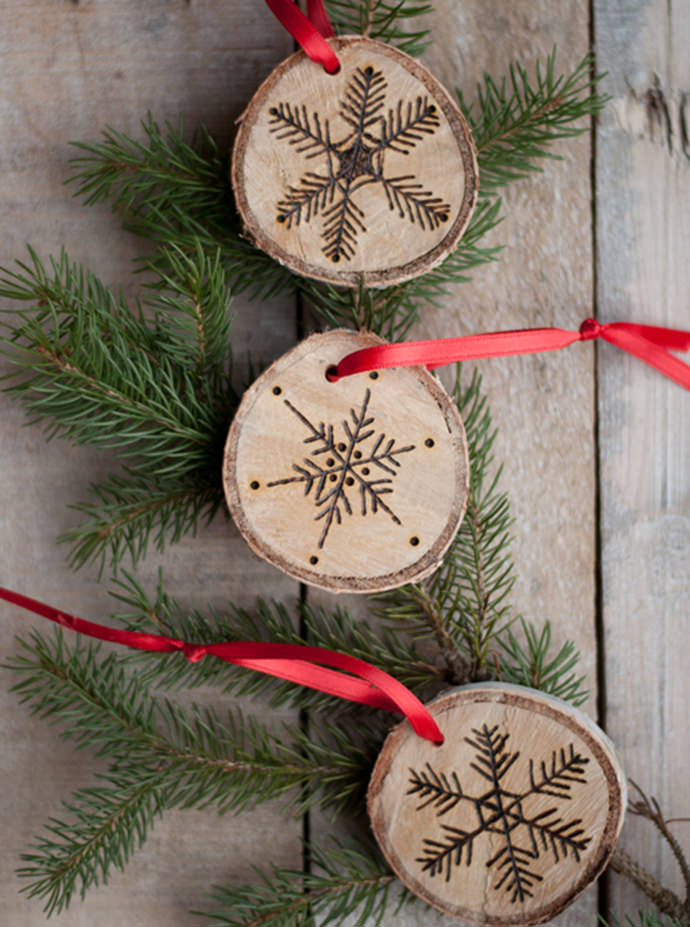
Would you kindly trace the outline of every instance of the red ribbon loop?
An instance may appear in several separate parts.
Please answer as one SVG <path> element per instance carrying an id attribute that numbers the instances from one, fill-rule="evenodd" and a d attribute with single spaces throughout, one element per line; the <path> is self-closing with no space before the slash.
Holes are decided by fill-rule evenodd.
<path id="1" fill-rule="evenodd" d="M 454 362 L 494 357 L 544 352 L 563 348 L 577 341 L 586 341 L 600 338 L 637 357 L 686 389 L 690 389 L 690 365 L 668 352 L 690 350 L 690 331 L 629 323 L 600 324 L 595 319 L 586 319 L 577 331 L 549 328 L 496 332 L 454 338 L 380 345 L 356 351 L 347 355 L 334 367 L 329 369 L 326 375 L 331 382 L 359 373 L 385 368 L 422 365 L 432 369 Z"/>
<path id="2" fill-rule="evenodd" d="M 340 63 L 334 51 L 326 40 L 335 35 L 322 0 L 308 0 L 308 12 L 306 16 L 291 0 L 265 0 L 268 6 L 279 21 L 292 36 L 311 60 L 323 66 L 328 73 L 335 74 L 340 70 Z"/>
<path id="3" fill-rule="evenodd" d="M 403 714 L 418 735 L 435 743 L 443 743 L 443 735 L 428 710 L 418 698 L 400 682 L 382 670 L 357 658 L 323 648 L 262 642 L 229 642 L 206 645 L 190 643 L 168 637 L 107 627 L 62 612 L 42 602 L 0 587 L 0 598 L 76 632 L 98 639 L 124 645 L 134 649 L 163 653 L 181 651 L 187 659 L 194 663 L 209 655 L 240 666 L 274 676 L 345 699 Z"/>

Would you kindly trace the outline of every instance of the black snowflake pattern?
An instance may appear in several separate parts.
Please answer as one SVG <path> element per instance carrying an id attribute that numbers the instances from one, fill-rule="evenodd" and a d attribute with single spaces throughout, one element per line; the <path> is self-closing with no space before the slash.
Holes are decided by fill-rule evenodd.
<path id="1" fill-rule="evenodd" d="M 416 860 L 430 876 L 443 875 L 448 882 L 455 867 L 471 865 L 474 845 L 485 833 L 501 837 L 501 848 L 487 861 L 486 866 L 497 871 L 494 889 L 508 892 L 512 903 L 524 901 L 533 895 L 533 886 L 544 878 L 534 870 L 533 864 L 544 853 L 550 853 L 556 863 L 569 856 L 578 861 L 591 840 L 585 833 L 580 817 L 565 821 L 559 812 L 559 803 L 570 801 L 572 786 L 586 783 L 585 766 L 590 760 L 574 750 L 573 744 L 552 753 L 550 763 L 529 761 L 529 787 L 521 792 L 509 791 L 501 783 L 520 755 L 520 751 L 508 752 L 506 745 L 510 735 L 485 725 L 463 740 L 478 751 L 470 765 L 490 786 L 480 795 L 466 795 L 456 771 L 449 775 L 437 773 L 429 763 L 421 773 L 411 769 L 408 794 L 415 794 L 422 800 L 416 810 L 431 806 L 440 819 L 462 803 L 472 805 L 477 822 L 471 829 L 442 824 L 442 839 L 423 839 L 423 855 Z M 541 800 L 536 811 L 529 811 L 530 799 L 544 796 L 555 798 L 553 806 L 545 808 Z"/>
<path id="2" fill-rule="evenodd" d="M 383 497 L 393 492 L 392 481 L 400 465 L 399 457 L 414 450 L 414 445 L 395 448 L 395 440 L 371 427 L 376 419 L 368 411 L 372 392 L 367 389 L 359 411 L 350 408 L 350 418 L 342 421 L 342 435 L 337 435 L 334 425 L 321 422 L 317 427 L 286 398 L 284 404 L 304 425 L 308 432 L 303 444 L 313 445 L 310 456 L 292 466 L 297 475 L 268 482 L 267 488 L 296 483 L 304 483 L 304 496 L 311 496 L 317 509 L 315 520 L 324 522 L 318 545 L 322 549 L 333 523 L 342 524 L 343 514 L 353 515 L 353 502 L 348 493 L 359 494 L 361 516 L 375 514 L 381 509 L 397 524 L 401 524 L 400 519 Z M 365 449 L 365 444 L 370 438 L 372 443 Z"/>
<path id="3" fill-rule="evenodd" d="M 282 103 L 269 109 L 269 127 L 278 139 L 285 140 L 309 160 L 320 158 L 326 162 L 321 172 L 307 171 L 278 204 L 277 221 L 289 228 L 322 216 L 323 254 L 334 263 L 351 259 L 355 254 L 359 232 L 366 232 L 365 213 L 361 203 L 355 200 L 355 193 L 372 184 L 380 184 L 384 189 L 390 210 L 424 230 L 436 229 L 449 218 L 450 206 L 423 186 L 412 173 L 386 177 L 384 166 L 386 153 L 392 151 L 406 156 L 426 136 L 433 135 L 440 124 L 437 106 L 420 94 L 413 103 L 400 101 L 383 114 L 388 84 L 382 72 L 370 66 L 356 69 L 349 81 L 340 105 L 340 116 L 348 126 L 345 136 L 336 141 L 332 139 L 330 121 L 314 112 L 310 118 L 305 106 Z"/>

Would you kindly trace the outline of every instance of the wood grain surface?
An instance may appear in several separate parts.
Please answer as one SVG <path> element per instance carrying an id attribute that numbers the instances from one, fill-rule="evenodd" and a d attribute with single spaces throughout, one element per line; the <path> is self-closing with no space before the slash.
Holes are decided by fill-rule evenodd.
<path id="1" fill-rule="evenodd" d="M 550 618 L 557 640 L 576 640 L 593 697 L 584 708 L 595 716 L 598 660 L 604 670 L 603 717 L 627 774 L 658 797 L 671 817 L 690 814 L 687 653 L 690 534 L 688 519 L 688 396 L 610 347 L 585 344 L 551 355 L 481 363 L 499 434 L 496 447 L 515 516 L 516 607 L 536 622 Z M 545 172 L 510 187 L 495 242 L 505 246 L 500 262 L 480 270 L 440 308 L 425 307 L 420 332 L 429 337 L 545 324 L 575 327 L 594 310 L 594 268 L 599 318 L 688 326 L 687 257 L 690 240 L 688 5 L 644 0 L 595 0 L 593 23 L 586 0 L 521 0 L 489 8 L 483 0 L 435 0 L 434 44 L 423 60 L 448 89 L 458 84 L 470 97 L 483 70 L 500 77 L 513 57 L 530 66 L 559 45 L 558 68 L 574 67 L 594 37 L 598 65 L 613 99 L 596 132 L 556 146 L 564 160 L 545 163 Z M 65 244 L 71 255 L 132 296 L 138 288 L 129 261 L 147 248 L 124 232 L 106 207 L 86 209 L 61 185 L 68 172 L 69 140 L 92 140 L 104 124 L 133 133 L 148 109 L 159 122 L 182 114 L 189 132 L 203 121 L 223 145 L 229 145 L 233 124 L 261 82 L 293 46 L 260 0 L 5 0 L 0 45 L 0 208 L 4 222 L 0 262 L 8 265 L 31 242 L 44 257 Z M 283 818 L 279 807 L 266 806 L 237 819 L 187 811 L 168 814 L 126 871 L 51 922 L 72 927 L 188 925 L 212 883 L 247 879 L 252 864 L 299 865 L 301 823 Z M 83 499 L 87 483 L 111 471 L 107 455 L 45 440 L 40 427 L 27 427 L 19 408 L 3 395 L 0 400 L 0 582 L 52 601 L 86 618 L 101 619 L 109 610 L 107 590 L 89 570 L 73 576 L 53 538 L 76 520 L 66 505 Z M 40 904 L 18 895 L 17 858 L 73 786 L 85 783 L 96 767 L 5 693 L 11 679 L 5 672 L 0 703 L 3 845 L 0 854 L 4 919 L 14 927 L 37 927 L 44 922 Z M 220 518 L 209 531 L 148 560 L 142 574 L 150 581 L 160 561 L 173 589 L 189 600 L 250 602 L 256 593 L 296 601 L 298 586 L 255 558 L 230 523 Z M 235 353 L 271 361 L 296 341 L 295 305 L 278 298 L 258 306 L 236 300 Z M 677 877 L 673 861 L 646 824 L 632 821 L 625 825 L 622 843 L 671 885 Z M 594 927 L 607 895 L 594 888 L 554 921 L 562 927 Z M 384 923 L 404 927 L 458 923 L 410 906 Z M 2 608 L 2 653 L 14 652 L 13 634 L 30 626 L 27 616 Z M 641 894 L 614 881 L 611 900 L 622 915 L 645 905 Z M 688 846 L 687 824 L 679 824 L 678 836 Z M 311 833 L 331 825 L 314 819 Z"/>
<path id="2" fill-rule="evenodd" d="M 372 371 L 329 383 L 326 372 L 349 353 L 384 343 L 377 335 L 341 330 L 313 334 L 277 361 L 246 391 L 228 434 L 223 465 L 223 479 L 228 506 L 236 525 L 254 551 L 284 572 L 312 586 L 336 592 L 378 592 L 420 580 L 436 570 L 457 532 L 468 500 L 469 468 L 465 430 L 455 403 L 433 375 L 419 367 Z"/>
<path id="3" fill-rule="evenodd" d="M 525 687 L 500 683 L 480 683 L 448 690 L 428 706 L 444 737 L 443 745 L 433 744 L 415 735 L 409 724 L 401 723 L 388 735 L 372 773 L 367 801 L 373 832 L 388 862 L 410 890 L 441 911 L 485 927 L 544 923 L 566 907 L 598 877 L 613 853 L 623 819 L 626 800 L 625 778 L 610 741 L 586 715 L 559 699 Z"/>

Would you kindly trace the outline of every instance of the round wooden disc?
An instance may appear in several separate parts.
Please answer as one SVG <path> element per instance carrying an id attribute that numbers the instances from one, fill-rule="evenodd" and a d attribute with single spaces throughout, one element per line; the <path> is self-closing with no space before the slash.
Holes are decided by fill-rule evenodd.
<path id="1" fill-rule="evenodd" d="M 424 66 L 398 50 L 361 36 L 331 39 L 342 69 L 333 76 L 300 51 L 285 60 L 259 88 L 241 119 L 232 159 L 232 179 L 237 205 L 249 235 L 261 249 L 299 274 L 342 285 L 388 286 L 430 270 L 456 247 L 476 201 L 478 182 L 474 147 L 466 121 L 451 96 Z"/>
<path id="2" fill-rule="evenodd" d="M 339 330 L 311 336 L 279 360 L 254 383 L 243 398 L 227 437 L 223 476 L 227 502 L 237 526 L 255 552 L 298 580 L 334 591 L 367 592 L 392 588 L 425 576 L 436 568 L 460 525 L 468 493 L 468 460 L 464 428 L 455 405 L 436 379 L 423 368 L 402 368 L 352 376 L 331 384 L 326 377 L 326 370 L 352 351 L 384 342 L 375 335 Z"/>
<path id="3" fill-rule="evenodd" d="M 373 831 L 390 866 L 410 890 L 442 911 L 478 925 L 530 925 L 548 920 L 562 910 L 602 872 L 615 847 L 625 809 L 625 780 L 607 736 L 581 712 L 561 700 L 521 686 L 491 683 L 462 687 L 443 695 L 428 706 L 446 739 L 440 747 L 418 737 L 406 721 L 391 732 L 376 763 L 369 787 L 368 806 Z"/>

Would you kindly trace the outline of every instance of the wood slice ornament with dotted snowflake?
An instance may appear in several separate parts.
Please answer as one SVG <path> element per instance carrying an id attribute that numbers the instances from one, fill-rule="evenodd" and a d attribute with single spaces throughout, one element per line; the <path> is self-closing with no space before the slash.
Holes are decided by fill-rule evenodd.
<path id="1" fill-rule="evenodd" d="M 468 489 L 468 458 L 464 428 L 456 407 L 436 378 L 423 368 L 402 368 L 355 375 L 332 384 L 325 372 L 352 351 L 385 343 L 373 334 L 338 330 L 311 336 L 279 360 L 252 385 L 243 398 L 227 437 L 223 478 L 228 506 L 237 526 L 255 552 L 298 580 L 333 591 L 367 592 L 388 589 L 422 578 L 436 568 L 456 533 L 464 512 Z"/>
<path id="2" fill-rule="evenodd" d="M 418 737 L 406 721 L 390 732 L 374 768 L 368 792 L 368 808 L 373 831 L 390 866 L 409 889 L 439 910 L 477 925 L 531 925 L 551 919 L 596 879 L 611 858 L 624 817 L 625 780 L 609 739 L 586 715 L 561 700 L 521 686 L 489 682 L 452 690 L 427 705 L 445 738 L 440 747 Z"/>
<path id="3" fill-rule="evenodd" d="M 384 286 L 394 284 L 425 272 L 439 263 L 456 247 L 476 201 L 478 181 L 474 147 L 466 121 L 451 96 L 423 65 L 396 49 L 365 37 L 348 37 L 329 40 L 342 65 L 337 74 L 330 74 L 299 51 L 282 63 L 260 87 L 241 119 L 232 159 L 232 180 L 238 207 L 248 235 L 263 250 L 298 274 L 342 285 Z"/>

